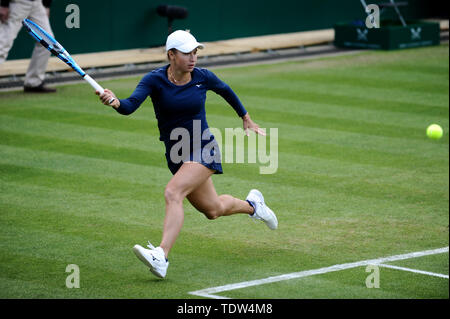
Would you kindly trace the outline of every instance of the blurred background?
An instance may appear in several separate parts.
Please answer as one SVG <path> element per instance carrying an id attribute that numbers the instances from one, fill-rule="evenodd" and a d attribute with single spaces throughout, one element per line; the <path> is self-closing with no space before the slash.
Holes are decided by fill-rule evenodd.
<path id="1" fill-rule="evenodd" d="M 172 20 L 172 29 L 190 29 L 199 41 L 207 42 L 244 37 L 325 29 L 332 28 L 335 23 L 342 21 L 364 20 L 366 15 L 359 0 L 323 0 L 319 1 L 301 0 L 285 0 L 271 1 L 249 0 L 245 1 L 237 0 L 218 1 L 202 0 L 178 0 L 174 2 L 131 0 L 126 1 L 112 0 L 99 0 L 95 1 L 85 0 L 53 0 L 50 17 L 52 28 L 57 39 L 63 39 L 65 48 L 73 54 L 140 48 L 150 48 L 164 45 L 168 30 L 168 18 L 158 13 L 158 7 L 165 5 L 181 7 L 185 12 L 175 12 L 180 18 Z M 407 0 L 408 5 L 401 7 L 401 11 L 406 20 L 417 19 L 442 18 L 448 19 L 448 3 L 435 0 Z M 34 44 L 22 29 L 9 55 L 8 60 L 29 58 Z M 80 28 L 67 28 L 66 20 L 70 13 L 65 10 L 70 4 L 77 4 L 80 12 Z M 395 18 L 395 12 L 391 9 L 383 13 L 383 18 Z M 389 1 L 370 1 L 366 4 L 385 2 Z"/>

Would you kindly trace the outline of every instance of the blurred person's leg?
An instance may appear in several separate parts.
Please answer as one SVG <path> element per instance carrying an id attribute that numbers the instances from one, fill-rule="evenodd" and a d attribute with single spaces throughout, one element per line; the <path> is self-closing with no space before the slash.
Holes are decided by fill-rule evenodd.
<path id="1" fill-rule="evenodd" d="M 34 2 L 27 0 L 12 0 L 9 5 L 9 17 L 5 23 L 0 23 L 0 64 L 4 62 L 7 58 L 9 52 L 22 26 L 22 20 L 27 18 L 32 9 Z"/>
<path id="2" fill-rule="evenodd" d="M 45 77 L 45 73 L 47 66 L 51 53 L 39 43 L 36 43 L 32 55 L 28 69 L 26 75 L 24 83 L 25 87 L 40 87 L 43 83 Z M 41 1 L 35 1 L 31 1 L 32 5 L 32 9 L 28 16 L 29 19 L 36 23 L 52 36 L 53 34 L 47 14 L 46 10 Z M 45 91 L 49 90 L 54 91 L 53 89 L 46 89 Z"/>

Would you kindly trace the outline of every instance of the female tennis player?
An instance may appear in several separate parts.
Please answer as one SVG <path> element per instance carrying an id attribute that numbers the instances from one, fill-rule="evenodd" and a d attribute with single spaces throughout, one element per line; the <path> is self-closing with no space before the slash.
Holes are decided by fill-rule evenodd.
<path id="1" fill-rule="evenodd" d="M 211 174 L 223 174 L 219 147 L 209 130 L 205 115 L 206 90 L 211 90 L 222 96 L 233 108 L 242 119 L 245 132 L 252 130 L 258 134 L 265 134 L 252 120 L 239 99 L 229 86 L 222 81 L 213 73 L 205 69 L 195 67 L 197 60 L 197 50 L 204 48 L 189 32 L 178 30 L 167 36 L 166 48 L 169 64 L 146 74 L 128 99 L 117 99 L 113 92 L 107 89 L 99 96 L 103 104 L 108 105 L 110 100 L 115 98 L 111 105 L 119 114 L 128 115 L 132 113 L 150 96 L 154 107 L 160 133 L 160 140 L 164 142 L 166 149 L 166 158 L 168 166 L 173 175 L 165 189 L 164 195 L 166 204 L 162 240 L 157 248 L 149 243 L 148 249 L 136 244 L 133 249 L 138 258 L 158 277 L 165 278 L 169 263 L 168 256 L 182 227 L 184 219 L 183 199 L 187 198 L 192 205 L 209 219 L 236 214 L 247 214 L 251 217 L 263 221 L 271 229 L 276 229 L 278 225 L 277 217 L 265 203 L 263 196 L 258 190 L 252 189 L 244 201 L 229 195 L 218 195 L 213 184 Z"/>

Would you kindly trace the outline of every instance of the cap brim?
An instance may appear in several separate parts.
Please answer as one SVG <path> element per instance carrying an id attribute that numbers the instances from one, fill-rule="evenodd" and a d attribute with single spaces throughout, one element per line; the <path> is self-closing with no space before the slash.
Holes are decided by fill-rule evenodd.
<path id="1" fill-rule="evenodd" d="M 200 43 L 196 42 L 194 43 L 188 43 L 184 45 L 177 48 L 176 49 L 184 53 L 189 53 L 198 48 L 199 49 L 203 49 L 204 47 L 204 45 Z"/>

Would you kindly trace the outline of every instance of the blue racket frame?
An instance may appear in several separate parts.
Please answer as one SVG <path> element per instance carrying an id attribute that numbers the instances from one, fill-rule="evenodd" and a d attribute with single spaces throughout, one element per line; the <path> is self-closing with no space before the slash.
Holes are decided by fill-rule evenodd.
<path id="1" fill-rule="evenodd" d="M 78 65 L 64 48 L 64 47 L 55 40 L 49 33 L 42 29 L 39 25 L 28 19 L 25 19 L 21 22 L 27 31 L 36 41 L 42 45 L 58 58 L 68 65 L 74 70 L 86 81 L 97 91 L 98 91 L 100 95 L 104 93 L 103 87 L 101 86 L 78 66 Z M 108 100 L 109 106 L 116 99 L 113 97 Z"/>
<path id="2" fill-rule="evenodd" d="M 77 72 L 80 76 L 84 77 L 86 74 L 77 64 L 72 58 L 69 53 L 65 50 L 63 46 L 56 41 L 49 33 L 42 29 L 39 25 L 28 19 L 24 19 L 22 22 L 23 26 L 25 27 L 27 31 L 33 38 L 61 60 L 67 64 Z M 47 37 L 51 42 L 50 44 L 38 34 L 34 29 L 36 29 Z"/>

